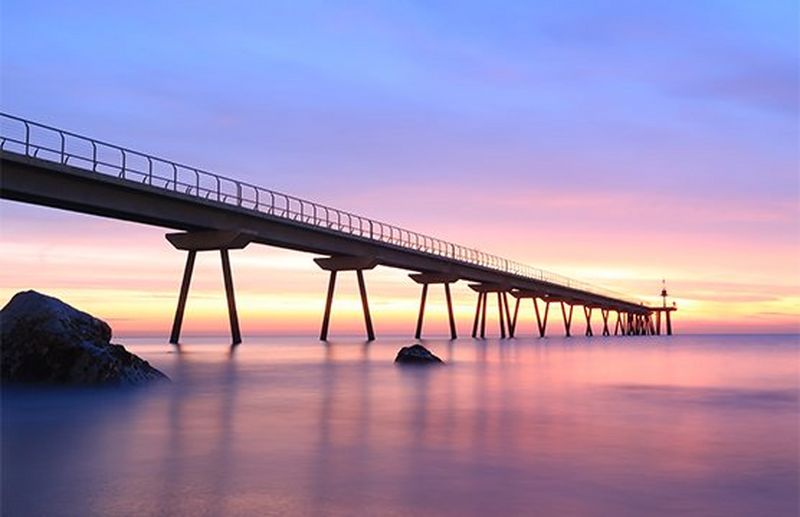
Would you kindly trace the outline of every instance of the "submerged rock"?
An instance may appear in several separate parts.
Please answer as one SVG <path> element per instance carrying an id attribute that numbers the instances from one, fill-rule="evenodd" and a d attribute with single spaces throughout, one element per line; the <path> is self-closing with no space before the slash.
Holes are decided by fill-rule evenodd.
<path id="1" fill-rule="evenodd" d="M 436 356 L 423 346 L 418 344 L 413 345 L 401 348 L 396 357 L 395 363 L 408 364 L 444 364 L 442 360 Z"/>
<path id="2" fill-rule="evenodd" d="M 112 332 L 108 324 L 55 298 L 31 290 L 17 293 L 0 312 L 0 378 L 1 382 L 76 385 L 110 385 L 121 386 L 142 384 L 156 380 L 169 380 L 165 375 L 120 345 L 110 343 Z"/>

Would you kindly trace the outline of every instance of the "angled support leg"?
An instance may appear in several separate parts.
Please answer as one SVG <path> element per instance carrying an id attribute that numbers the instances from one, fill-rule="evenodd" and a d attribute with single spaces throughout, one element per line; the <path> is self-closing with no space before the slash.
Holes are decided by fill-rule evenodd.
<path id="1" fill-rule="evenodd" d="M 481 326 L 480 333 L 481 339 L 485 339 L 486 320 L 487 312 L 487 307 L 488 293 L 484 292 L 482 295 L 483 300 L 482 304 L 481 317 Z"/>
<path id="2" fill-rule="evenodd" d="M 237 345 L 241 343 L 241 337 L 236 304 L 235 299 L 234 287 L 230 263 L 229 252 L 227 249 L 221 249 L 220 253 L 225 291 L 229 317 L 229 321 L 232 339 L 232 345 Z"/>
<path id="3" fill-rule="evenodd" d="M 330 273 L 326 302 L 320 336 L 320 341 L 327 341 L 332 305 L 335 289 L 337 271 L 333 270 Z"/>
<path id="4" fill-rule="evenodd" d="M 609 336 L 610 332 L 608 327 L 608 323 L 609 311 L 608 309 L 601 308 L 601 314 L 603 321 L 603 328 L 602 335 L 605 336 Z"/>
<path id="5" fill-rule="evenodd" d="M 196 250 L 188 250 L 187 257 L 180 292 L 173 323 L 170 340 L 170 344 L 178 344 L 184 315 L 187 298 L 194 266 L 196 255 Z"/>
<path id="6" fill-rule="evenodd" d="M 415 339 L 420 339 L 421 337 L 422 328 L 424 315 L 426 300 L 428 288 L 428 283 L 422 285 L 422 289 L 420 305 L 415 335 Z"/>
<path id="7" fill-rule="evenodd" d="M 368 304 L 367 294 L 362 269 L 356 270 L 359 289 L 365 321 L 367 336 L 369 341 L 375 340 L 375 336 Z"/>
<path id="8" fill-rule="evenodd" d="M 501 333 L 501 339 L 506 339 L 506 332 L 504 311 L 503 300 L 501 292 L 497 292 L 498 310 L 498 314 L 499 322 Z"/>
<path id="9" fill-rule="evenodd" d="M 226 294 L 232 338 L 232 344 L 237 345 L 241 343 L 241 337 L 235 300 L 233 282 L 229 257 L 229 253 L 227 249 L 221 249 L 220 252 L 222 264 L 223 275 Z"/>
<path id="10" fill-rule="evenodd" d="M 616 319 L 614 335 L 616 336 L 619 335 L 621 324 L 621 313 L 618 311 L 616 311 L 617 318 Z"/>
<path id="11" fill-rule="evenodd" d="M 457 334 L 455 321 L 453 308 L 452 299 L 449 283 L 444 283 L 444 287 L 445 293 L 448 312 L 450 331 L 451 335 L 451 339 L 457 339 Z"/>
<path id="12" fill-rule="evenodd" d="M 534 305 L 537 324 L 538 331 L 541 338 L 545 337 L 546 333 L 546 329 L 547 321 L 549 311 L 550 301 L 545 301 L 544 319 L 540 317 L 540 312 L 537 298 L 532 299 Z"/>
<path id="13" fill-rule="evenodd" d="M 507 292 L 502 292 L 502 297 L 505 314 L 506 321 L 508 328 L 508 334 L 509 338 L 514 338 L 514 328 L 512 324 L 511 314 L 509 305 Z"/>
<path id="14" fill-rule="evenodd" d="M 478 293 L 476 305 L 476 310 L 473 324 L 472 335 L 473 339 L 477 337 L 478 329 L 480 321 L 481 310 L 481 306 L 483 299 L 483 293 Z"/>
<path id="15" fill-rule="evenodd" d="M 513 317 L 510 324 L 512 337 L 514 337 L 515 332 L 517 327 L 518 316 L 521 299 L 516 297 L 515 309 L 514 310 Z"/>
<path id="16" fill-rule="evenodd" d="M 583 309 L 586 319 L 586 326 L 585 335 L 590 337 L 593 336 L 593 331 L 591 325 L 591 319 L 593 308 L 591 307 L 584 306 Z"/>
<path id="17" fill-rule="evenodd" d="M 565 337 L 571 337 L 570 329 L 574 306 L 570 304 L 567 304 L 570 306 L 568 315 L 565 306 L 565 302 L 561 301 L 560 304 L 561 304 L 562 314 L 564 322 L 565 328 Z"/>

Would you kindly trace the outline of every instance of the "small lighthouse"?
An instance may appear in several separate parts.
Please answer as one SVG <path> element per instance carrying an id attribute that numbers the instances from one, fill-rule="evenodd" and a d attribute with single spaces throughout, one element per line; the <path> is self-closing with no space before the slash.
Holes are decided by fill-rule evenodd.
<path id="1" fill-rule="evenodd" d="M 665 279 L 662 279 L 662 289 L 660 295 L 662 298 L 662 308 L 653 307 L 652 309 L 656 317 L 656 334 L 661 335 L 661 327 L 662 313 L 666 320 L 666 335 L 672 335 L 671 312 L 672 312 L 678 309 L 673 301 L 672 307 L 667 305 L 667 299 L 668 293 L 666 287 L 666 283 Z"/>

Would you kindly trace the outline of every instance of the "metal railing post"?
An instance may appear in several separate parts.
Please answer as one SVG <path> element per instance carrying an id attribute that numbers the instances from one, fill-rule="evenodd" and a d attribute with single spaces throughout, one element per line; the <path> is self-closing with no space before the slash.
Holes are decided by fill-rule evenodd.
<path id="1" fill-rule="evenodd" d="M 23 123 L 25 127 L 25 152 L 26 156 L 30 156 L 30 127 L 27 121 L 23 121 Z"/>

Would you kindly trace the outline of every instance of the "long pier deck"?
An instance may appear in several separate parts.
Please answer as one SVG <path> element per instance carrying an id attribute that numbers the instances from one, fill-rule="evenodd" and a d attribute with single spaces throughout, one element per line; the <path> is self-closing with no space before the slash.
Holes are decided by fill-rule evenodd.
<path id="1" fill-rule="evenodd" d="M 479 295 L 472 335 L 477 336 L 477 327 L 485 328 L 487 293 L 497 293 L 502 336 L 514 334 L 520 299 L 531 298 L 537 304 L 559 303 L 568 336 L 573 306 L 582 305 L 587 322 L 587 335 L 591 335 L 591 310 L 600 308 L 604 323 L 604 334 L 609 334 L 608 316 L 612 311 L 618 315 L 614 334 L 660 334 L 651 315 L 664 311 L 618 293 L 474 249 L 282 193 L 10 115 L 0 113 L 0 198 L 162 227 L 180 233 L 167 236 L 176 248 L 188 251 L 186 268 L 171 338 L 177 344 L 196 252 L 220 250 L 234 343 L 241 342 L 228 251 L 255 243 L 328 256 L 316 262 L 331 273 L 321 339 L 326 339 L 336 275 L 340 271 L 355 271 L 359 281 L 368 339 L 374 339 L 363 273 L 379 265 L 412 271 L 412 279 L 423 286 L 417 332 L 420 336 L 428 284 L 443 284 L 446 289 L 452 338 L 456 337 L 448 286 L 455 281 L 469 281 Z M 516 296 L 517 304 L 512 318 L 507 295 Z"/>

